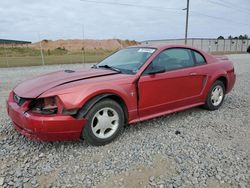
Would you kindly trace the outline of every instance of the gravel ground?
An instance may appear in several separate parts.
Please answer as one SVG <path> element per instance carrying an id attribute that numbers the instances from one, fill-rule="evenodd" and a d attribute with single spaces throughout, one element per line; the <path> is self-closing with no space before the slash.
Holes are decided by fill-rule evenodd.
<path id="1" fill-rule="evenodd" d="M 31 141 L 18 133 L 13 128 L 5 110 L 5 100 L 9 91 L 20 81 L 44 73 L 60 69 L 81 67 L 84 65 L 63 65 L 39 67 L 0 69 L 0 187 L 122 187 L 229 187 L 250 187 L 250 122 L 249 118 L 250 112 L 250 55 L 231 55 L 227 56 L 234 61 L 237 74 L 237 82 L 232 92 L 226 96 L 223 106 L 217 111 L 210 112 L 199 108 L 195 108 L 130 126 L 126 128 L 124 134 L 115 141 L 108 145 L 100 147 L 92 147 L 81 141 L 71 142 L 56 142 L 52 143 Z"/>

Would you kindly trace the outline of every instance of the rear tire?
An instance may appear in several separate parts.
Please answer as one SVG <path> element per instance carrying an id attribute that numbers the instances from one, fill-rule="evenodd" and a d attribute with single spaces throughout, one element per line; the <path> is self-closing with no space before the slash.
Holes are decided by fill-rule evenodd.
<path id="1" fill-rule="evenodd" d="M 94 105 L 86 115 L 87 123 L 84 127 L 82 132 L 82 136 L 85 141 L 92 145 L 98 146 L 107 144 L 114 140 L 123 130 L 124 128 L 124 124 L 125 120 L 124 113 L 122 108 L 118 103 L 113 100 L 109 99 L 104 99 Z"/>
<path id="2" fill-rule="evenodd" d="M 208 94 L 204 107 L 205 108 L 212 111 L 215 110 L 219 109 L 219 108 L 222 104 L 224 100 L 225 94 L 225 87 L 222 81 L 218 80 L 214 82 L 214 83 L 211 87 Z"/>

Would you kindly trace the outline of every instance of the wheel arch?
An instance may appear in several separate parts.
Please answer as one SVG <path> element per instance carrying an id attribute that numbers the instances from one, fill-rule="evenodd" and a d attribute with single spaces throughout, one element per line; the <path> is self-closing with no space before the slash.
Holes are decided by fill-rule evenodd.
<path id="1" fill-rule="evenodd" d="M 125 102 L 122 97 L 116 94 L 112 93 L 102 93 L 104 94 L 99 94 L 91 98 L 84 104 L 83 105 L 80 109 L 77 114 L 77 118 L 81 118 L 86 116 L 89 111 L 95 104 L 104 99 L 108 98 L 113 100 L 117 102 L 122 108 L 124 113 L 125 119 L 125 123 L 127 123 L 128 119 L 128 108 Z"/>
<path id="2" fill-rule="evenodd" d="M 228 83 L 228 81 L 226 75 L 222 73 L 223 74 L 218 74 L 215 76 L 214 76 L 210 79 L 209 80 L 205 90 L 204 94 L 202 98 L 202 100 L 206 100 L 206 99 L 208 96 L 210 90 L 212 86 L 217 80 L 222 81 L 222 83 L 223 83 L 225 87 L 225 91 L 227 91 Z"/>
<path id="3" fill-rule="evenodd" d="M 228 85 L 228 81 L 226 76 L 222 75 L 218 77 L 214 80 L 214 82 L 213 83 L 218 80 L 222 82 L 224 84 L 225 90 L 226 91 L 227 91 Z"/>

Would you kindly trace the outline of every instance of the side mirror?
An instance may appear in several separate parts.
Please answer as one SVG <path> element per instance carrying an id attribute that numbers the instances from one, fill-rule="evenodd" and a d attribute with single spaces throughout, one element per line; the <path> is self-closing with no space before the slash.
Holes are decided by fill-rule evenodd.
<path id="1" fill-rule="evenodd" d="M 158 66 L 156 66 L 152 68 L 148 73 L 150 75 L 157 74 L 158 73 L 162 73 L 166 71 L 164 67 Z"/>

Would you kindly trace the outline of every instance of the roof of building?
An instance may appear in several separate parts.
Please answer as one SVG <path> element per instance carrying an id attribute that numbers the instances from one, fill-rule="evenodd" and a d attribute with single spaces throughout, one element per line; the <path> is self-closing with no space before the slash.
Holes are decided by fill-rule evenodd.
<path id="1" fill-rule="evenodd" d="M 26 41 L 14 40 L 4 39 L 0 39 L 0 44 L 30 44 L 31 42 L 30 41 Z"/>

